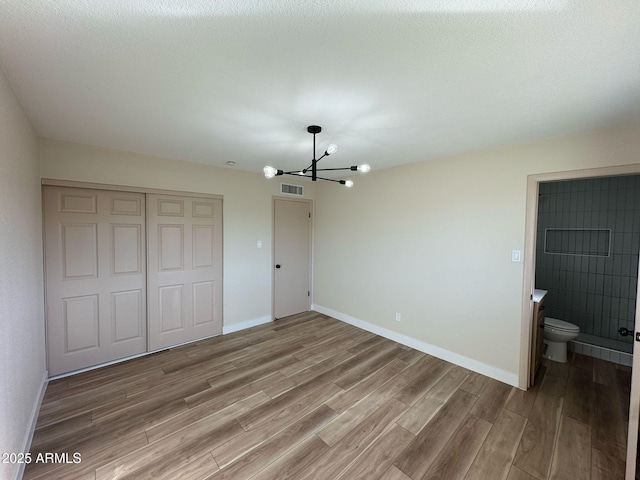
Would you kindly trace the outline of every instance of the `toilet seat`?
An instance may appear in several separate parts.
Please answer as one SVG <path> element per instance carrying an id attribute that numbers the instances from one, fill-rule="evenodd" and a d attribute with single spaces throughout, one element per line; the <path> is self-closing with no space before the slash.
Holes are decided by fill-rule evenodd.
<path id="1" fill-rule="evenodd" d="M 564 331 L 572 333 L 579 333 L 579 328 L 577 325 L 561 320 L 549 317 L 545 317 L 544 324 L 545 328 L 548 327 L 560 331 Z"/>

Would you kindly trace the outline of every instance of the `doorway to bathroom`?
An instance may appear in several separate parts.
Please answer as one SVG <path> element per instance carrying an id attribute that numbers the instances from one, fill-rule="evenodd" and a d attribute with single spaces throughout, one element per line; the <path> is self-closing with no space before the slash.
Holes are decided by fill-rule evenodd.
<path id="1" fill-rule="evenodd" d="M 532 294 L 536 286 L 550 291 L 548 301 L 555 297 L 546 314 L 579 325 L 583 334 L 569 349 L 581 354 L 613 361 L 621 368 L 632 368 L 626 455 L 627 479 L 635 478 L 638 426 L 640 414 L 640 349 L 636 349 L 632 358 L 634 337 L 619 335 L 620 328 L 640 333 L 638 299 L 638 251 L 640 247 L 640 202 L 640 193 L 640 164 L 624 166 L 534 175 L 528 176 L 525 239 L 520 378 L 520 388 L 527 388 L 533 308 Z"/>
<path id="2" fill-rule="evenodd" d="M 640 175 L 630 175 L 543 182 L 539 183 L 536 243 L 535 288 L 547 290 L 545 315 L 579 326 L 580 332 L 578 338 L 569 342 L 568 350 L 630 367 L 632 363 L 633 339 L 638 272 L 638 256 L 640 248 Z"/>

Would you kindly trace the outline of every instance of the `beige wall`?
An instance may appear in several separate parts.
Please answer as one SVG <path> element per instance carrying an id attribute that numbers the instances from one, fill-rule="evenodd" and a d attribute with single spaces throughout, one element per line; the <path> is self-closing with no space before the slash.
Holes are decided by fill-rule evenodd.
<path id="1" fill-rule="evenodd" d="M 368 328 L 382 329 L 393 337 L 415 340 L 414 344 L 512 384 L 517 384 L 519 362 L 523 280 L 523 263 L 511 262 L 511 250 L 524 250 L 527 175 L 534 174 L 640 162 L 640 122 L 517 146 L 486 151 L 375 172 L 354 179 L 357 183 L 351 190 L 322 184 L 316 186 L 314 305 L 318 310 L 335 312 L 354 322 L 366 322 Z M 395 311 L 402 314 L 401 323 L 395 322 Z"/>
<path id="2" fill-rule="evenodd" d="M 34 131 L 8 84 L 4 74 L 0 71 L 0 206 L 0 306 L 0 453 L 18 453 L 23 451 L 29 439 L 46 376 L 43 310 L 42 233 L 40 180 L 38 166 L 38 141 Z M 14 478 L 18 475 L 19 465 L 0 463 L 0 478 Z"/>
<path id="3" fill-rule="evenodd" d="M 262 174 L 244 172 L 228 168 L 208 166 L 108 149 L 46 139 L 41 139 L 41 173 L 43 178 L 69 180 L 223 195 L 224 239 L 224 284 L 223 291 L 224 327 L 226 331 L 242 324 L 269 320 L 271 315 L 272 249 L 272 196 L 278 194 L 281 177 L 267 181 Z M 306 198 L 311 198 L 314 186 L 304 182 Z M 257 240 L 262 240 L 262 249 L 257 248 Z"/>

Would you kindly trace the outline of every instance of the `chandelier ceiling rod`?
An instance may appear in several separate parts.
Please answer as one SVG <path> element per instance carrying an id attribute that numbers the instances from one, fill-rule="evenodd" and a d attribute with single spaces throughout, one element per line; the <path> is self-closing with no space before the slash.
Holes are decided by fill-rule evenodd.
<path id="1" fill-rule="evenodd" d="M 320 158 L 316 158 L 316 135 L 322 131 L 321 127 L 316 125 L 310 125 L 306 130 L 313 135 L 313 156 L 312 163 L 306 168 L 301 170 L 287 171 L 280 170 L 270 166 L 265 166 L 263 170 L 266 178 L 272 178 L 276 176 L 289 175 L 303 176 L 312 179 L 312 181 L 323 180 L 339 183 L 348 187 L 353 186 L 353 180 L 339 180 L 326 178 L 317 176 L 317 172 L 326 171 L 337 171 L 342 170 L 357 171 L 362 173 L 366 173 L 370 171 L 370 167 L 368 164 L 339 168 L 331 168 L 321 169 L 317 168 L 317 164 L 321 159 L 334 153 L 338 150 L 336 144 L 330 144 Z M 311 175 L 306 174 L 311 168 Z"/>

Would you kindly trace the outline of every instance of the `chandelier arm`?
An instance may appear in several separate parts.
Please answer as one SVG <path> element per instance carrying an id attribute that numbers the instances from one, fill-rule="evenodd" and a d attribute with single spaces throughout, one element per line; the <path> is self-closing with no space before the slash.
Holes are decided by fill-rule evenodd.
<path id="1" fill-rule="evenodd" d="M 296 173 L 296 172 L 289 173 L 285 172 L 284 175 L 288 175 L 299 178 L 306 178 L 311 179 L 313 178 L 312 175 Z"/>
<path id="2" fill-rule="evenodd" d="M 353 170 L 353 167 L 343 167 L 341 168 L 331 168 L 321 169 L 317 169 L 317 171 L 330 171 L 349 170 Z"/>
<path id="3" fill-rule="evenodd" d="M 344 180 L 339 180 L 326 178 L 320 177 L 316 177 L 317 179 L 322 180 L 334 182 L 338 183 L 342 183 L 343 181 Z"/>

